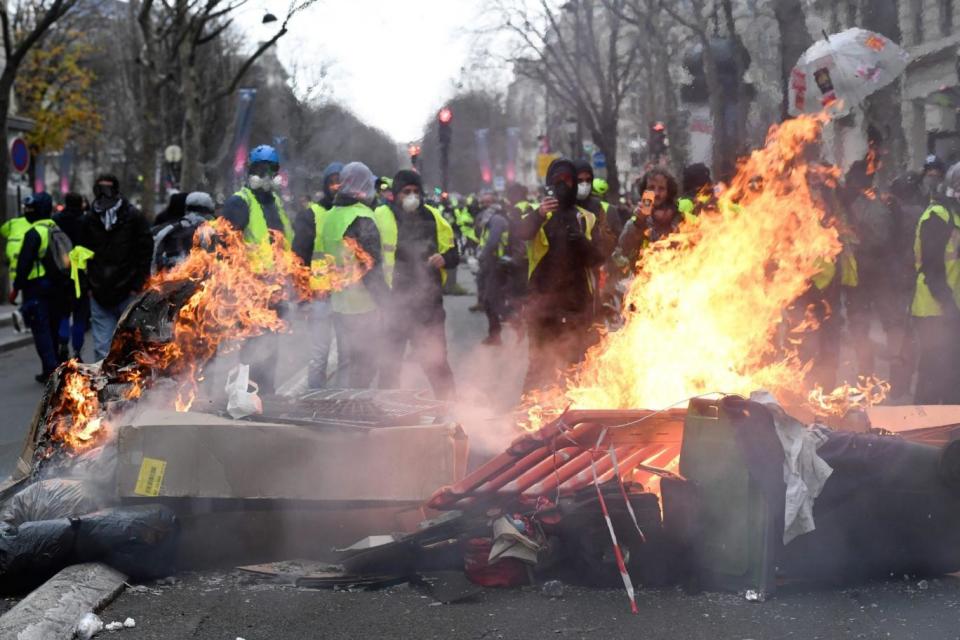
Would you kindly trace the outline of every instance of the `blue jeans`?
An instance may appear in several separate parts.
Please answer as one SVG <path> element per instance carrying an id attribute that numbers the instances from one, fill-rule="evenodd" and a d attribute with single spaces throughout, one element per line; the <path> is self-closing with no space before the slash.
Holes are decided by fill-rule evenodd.
<path id="1" fill-rule="evenodd" d="M 135 295 L 130 295 L 120 304 L 110 307 L 105 307 L 99 304 L 92 296 L 90 300 L 91 308 L 91 327 L 96 360 L 102 360 L 109 352 L 114 332 L 120 317 L 134 299 Z"/>
<path id="2" fill-rule="evenodd" d="M 316 389 L 326 387 L 327 371 L 330 349 L 334 335 L 331 304 L 328 300 L 320 300 L 312 303 L 310 309 L 310 323 L 311 349 L 308 373 L 308 384 L 311 389 Z"/>
<path id="3" fill-rule="evenodd" d="M 47 376 L 57 368 L 59 361 L 56 338 L 60 320 L 62 301 L 58 297 L 61 293 L 45 278 L 29 281 L 24 289 L 21 310 L 25 323 L 30 327 L 36 349 L 42 365 L 42 375 Z"/>

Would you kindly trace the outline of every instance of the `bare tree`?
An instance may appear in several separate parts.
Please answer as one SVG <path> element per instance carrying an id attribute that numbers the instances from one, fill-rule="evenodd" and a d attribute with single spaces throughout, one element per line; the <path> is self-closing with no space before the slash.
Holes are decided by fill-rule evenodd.
<path id="1" fill-rule="evenodd" d="M 31 49 L 41 43 L 44 36 L 56 22 L 65 16 L 75 5 L 77 0 L 35 0 L 28 2 L 18 2 L 11 8 L 10 4 L 4 3 L 3 9 L 0 13 L 5 61 L 5 65 L 0 76 L 0 118 L 3 124 L 3 142 L 0 146 L 0 182 L 5 192 L 10 172 L 10 159 L 6 142 L 8 135 L 8 119 L 11 106 L 11 97 L 17 74 L 24 60 Z M 4 220 L 7 216 L 7 198 L 3 197 L 0 201 L 0 213 Z"/>
<path id="2" fill-rule="evenodd" d="M 155 176 L 160 148 L 158 101 L 149 99 L 167 88 L 178 96 L 182 114 L 182 124 L 178 135 L 183 153 L 180 178 L 181 188 L 198 188 L 204 180 L 203 174 L 204 160 L 201 147 L 203 114 L 205 108 L 234 94 L 246 74 L 262 55 L 287 33 L 290 20 L 298 13 L 310 6 L 316 0 L 293 0 L 275 33 L 248 54 L 239 57 L 234 71 L 213 84 L 200 82 L 200 62 L 204 50 L 215 42 L 219 47 L 223 36 L 231 29 L 237 11 L 248 4 L 249 0 L 141 0 L 137 19 L 142 46 L 139 62 L 146 70 L 142 84 L 145 127 L 141 163 L 141 173 L 146 176 Z M 156 198 L 149 183 L 145 186 L 144 205 L 149 208 Z"/>
<path id="3" fill-rule="evenodd" d="M 526 76 L 542 84 L 592 136 L 594 142 L 606 157 L 610 193 L 619 193 L 619 178 L 617 153 L 620 115 L 626 96 L 635 89 L 643 67 L 638 29 L 622 18 L 627 0 L 573 0 L 557 11 L 545 0 L 540 0 L 537 14 L 529 13 L 523 3 L 511 4 L 500 2 L 496 5 L 503 17 L 502 23 L 505 29 L 516 37 L 520 44 L 512 57 L 516 73 Z"/>

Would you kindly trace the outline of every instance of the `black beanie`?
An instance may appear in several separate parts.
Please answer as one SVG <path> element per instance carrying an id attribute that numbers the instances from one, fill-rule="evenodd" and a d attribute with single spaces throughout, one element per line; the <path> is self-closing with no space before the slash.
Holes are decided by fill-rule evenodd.
<path id="1" fill-rule="evenodd" d="M 394 194 L 398 194 L 405 186 L 414 185 L 418 187 L 422 194 L 423 191 L 422 178 L 418 172 L 411 170 L 399 170 L 393 180 L 392 190 Z"/>

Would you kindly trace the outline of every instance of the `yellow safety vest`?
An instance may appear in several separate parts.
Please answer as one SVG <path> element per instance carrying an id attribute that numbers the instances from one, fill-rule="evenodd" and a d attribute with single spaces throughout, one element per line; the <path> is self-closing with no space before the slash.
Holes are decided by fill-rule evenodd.
<path id="1" fill-rule="evenodd" d="M 384 275 L 388 286 L 392 287 L 396 258 L 398 231 L 396 219 L 393 211 L 389 204 L 383 204 L 375 209 L 373 213 L 374 220 L 380 232 Z"/>
<path id="2" fill-rule="evenodd" d="M 844 249 L 839 256 L 841 275 L 841 287 L 857 287 L 859 283 L 858 265 L 855 256 L 849 251 Z M 821 291 L 825 289 L 832 283 L 837 271 L 837 259 L 828 260 L 818 257 L 817 264 L 820 270 L 812 279 L 814 286 Z"/>
<path id="3" fill-rule="evenodd" d="M 388 285 L 392 287 L 395 268 L 398 230 L 395 214 L 389 205 L 382 205 L 373 212 L 373 217 L 381 236 L 381 241 L 385 279 Z M 443 216 L 440 210 L 429 205 L 424 205 L 435 218 L 438 252 L 442 255 L 454 247 L 454 235 L 453 228 Z M 447 269 L 441 269 L 441 282 L 445 285 L 447 278 Z"/>
<path id="4" fill-rule="evenodd" d="M 49 246 L 49 238 L 50 228 L 56 225 L 52 219 L 43 219 L 30 224 L 30 228 L 36 230 L 40 238 L 40 246 L 38 250 L 37 258 L 32 267 L 30 272 L 27 276 L 28 281 L 41 278 L 46 275 L 46 269 L 42 262 L 47 253 Z"/>
<path id="5" fill-rule="evenodd" d="M 504 231 L 501 235 L 499 243 L 496 252 L 497 257 L 503 257 L 506 253 L 509 241 L 509 231 Z M 490 232 L 488 226 L 484 231 L 481 237 L 481 241 L 479 245 L 482 250 L 489 240 Z"/>
<path id="6" fill-rule="evenodd" d="M 21 216 L 5 221 L 0 227 L 0 234 L 6 241 L 5 253 L 12 277 L 15 277 L 15 272 L 19 255 L 25 234 L 33 226 L 25 217 Z"/>
<path id="7" fill-rule="evenodd" d="M 448 223 L 439 210 L 427 204 L 426 207 L 434 216 L 436 223 L 438 253 L 442 255 L 452 249 L 455 245 L 455 238 L 452 226 Z M 444 267 L 441 271 L 441 283 L 445 286 L 447 279 L 447 272 Z"/>
<path id="8" fill-rule="evenodd" d="M 365 205 L 359 202 L 348 206 L 335 206 L 330 209 L 323 223 L 321 249 L 323 253 L 333 256 L 338 266 L 343 267 L 348 265 L 357 266 L 357 257 L 350 252 L 344 252 L 343 238 L 346 231 L 357 218 L 364 217 L 373 219 L 373 212 Z M 359 281 L 342 290 L 333 292 L 331 296 L 332 308 L 334 312 L 352 315 L 367 313 L 376 310 L 376 304 L 363 282 Z"/>
<path id="9" fill-rule="evenodd" d="M 269 232 L 263 208 L 250 188 L 244 187 L 235 194 L 243 199 L 248 206 L 249 216 L 248 222 L 244 232 L 244 239 L 249 244 L 263 244 L 269 241 Z M 284 208 L 281 198 L 277 194 L 273 194 L 278 214 L 282 224 L 286 248 L 290 248 L 293 237 L 293 229 Z"/>
<path id="10" fill-rule="evenodd" d="M 549 251 L 549 244 L 544 227 L 548 221 L 552 218 L 552 212 L 549 212 L 537 232 L 533 239 L 526 243 L 528 262 L 528 280 L 531 278 L 536 268 Z M 583 208 L 577 207 L 578 213 L 578 221 L 583 220 L 586 224 L 586 230 L 585 234 L 587 238 L 592 240 L 592 234 L 596 221 L 596 216 L 591 212 Z M 536 212 L 527 215 L 538 215 Z"/>
<path id="11" fill-rule="evenodd" d="M 942 315 L 943 311 L 926 284 L 924 274 L 920 271 L 922 254 L 921 237 L 921 231 L 923 224 L 935 215 L 952 227 L 945 249 L 946 282 L 953 294 L 955 302 L 960 306 L 960 218 L 939 204 L 933 204 L 925 210 L 916 227 L 914 248 L 917 277 L 915 292 L 911 307 L 911 314 L 915 317 L 934 317 Z"/>

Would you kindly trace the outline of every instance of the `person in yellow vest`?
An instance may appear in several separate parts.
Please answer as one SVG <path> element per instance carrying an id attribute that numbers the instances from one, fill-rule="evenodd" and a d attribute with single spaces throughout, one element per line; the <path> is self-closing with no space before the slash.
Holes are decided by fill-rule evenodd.
<path id="1" fill-rule="evenodd" d="M 800 340 L 798 345 L 790 344 L 789 349 L 796 348 L 802 361 L 814 363 L 807 374 L 808 384 L 817 384 L 829 391 L 836 387 L 838 365 L 844 326 L 844 315 L 841 310 L 850 297 L 850 290 L 858 285 L 858 274 L 854 250 L 856 238 L 852 235 L 846 211 L 840 198 L 835 184 L 825 178 L 824 174 L 811 173 L 808 178 L 811 198 L 824 211 L 826 223 L 840 229 L 841 253 L 830 260 L 819 259 L 820 271 L 812 277 L 808 289 L 787 312 L 793 326 L 808 324 L 808 329 L 797 335 L 791 336 L 792 340 Z"/>
<path id="2" fill-rule="evenodd" d="M 323 259 L 323 253 L 321 248 L 323 223 L 333 205 L 334 199 L 339 189 L 343 164 L 339 162 L 331 162 L 324 170 L 321 177 L 322 185 L 318 194 L 296 218 L 294 224 L 293 250 L 305 265 L 310 265 L 315 260 Z M 308 363 L 307 380 L 309 389 L 318 389 L 326 386 L 329 355 L 334 333 L 332 322 L 330 300 L 326 298 L 311 302 L 309 306 L 310 358 Z"/>
<path id="3" fill-rule="evenodd" d="M 914 254 L 917 277 L 911 309 L 917 340 L 918 355 L 917 382 L 914 403 L 919 404 L 960 404 L 960 284 L 960 162 L 948 169 L 943 185 L 944 195 L 936 194 L 918 222 L 915 234 Z"/>
<path id="4" fill-rule="evenodd" d="M 577 173 L 577 207 L 590 212 L 596 217 L 597 222 L 595 230 L 597 237 L 597 246 L 601 249 L 605 259 L 610 257 L 617 245 L 617 241 L 621 230 L 619 226 L 611 226 L 607 216 L 609 207 L 608 203 L 593 195 L 593 187 L 595 176 L 593 168 L 589 160 L 582 159 L 575 162 Z"/>
<path id="5" fill-rule="evenodd" d="M 577 172 L 573 162 L 565 158 L 558 158 L 551 162 L 546 177 L 547 194 L 536 211 L 528 213 L 517 227 L 518 238 L 527 243 L 529 284 L 526 310 L 529 341 L 529 363 L 524 385 L 525 392 L 549 385 L 569 366 L 582 360 L 595 315 L 594 270 L 604 259 L 594 232 L 596 219 L 592 212 L 577 209 Z"/>
<path id="6" fill-rule="evenodd" d="M 419 362 L 436 398 L 450 401 L 455 395 L 454 377 L 448 361 L 443 300 L 443 288 L 448 272 L 456 268 L 460 260 L 452 226 L 444 219 L 440 211 L 424 203 L 422 179 L 416 171 L 400 170 L 393 179 L 394 200 L 391 206 L 378 208 L 377 214 L 384 240 L 384 262 L 390 265 L 392 293 L 389 306 L 383 316 L 385 340 L 380 367 L 380 387 L 393 389 L 399 385 L 404 354 L 409 343 L 414 358 Z M 396 252 L 391 257 L 386 247 L 392 243 Z"/>
<path id="7" fill-rule="evenodd" d="M 682 195 L 677 201 L 677 208 L 687 221 L 700 215 L 702 211 L 709 209 L 716 209 L 717 201 L 713 191 L 714 187 L 709 167 L 702 163 L 694 163 L 684 167 L 682 174 Z"/>
<path id="8" fill-rule="evenodd" d="M 345 267 L 357 261 L 356 255 L 344 240 L 349 239 L 372 259 L 374 265 L 359 281 L 331 295 L 332 319 L 338 346 L 338 371 L 343 372 L 338 381 L 339 386 L 354 388 L 369 388 L 377 373 L 377 359 L 382 346 L 379 309 L 388 301 L 389 291 L 383 274 L 382 241 L 371 207 L 375 196 L 374 176 L 367 166 L 359 162 L 351 162 L 344 166 L 340 174 L 341 182 L 332 207 L 323 221 L 319 248 L 324 253 L 334 257 L 338 265 Z"/>
<path id="9" fill-rule="evenodd" d="M 36 350 L 41 360 L 42 372 L 35 377 L 38 382 L 44 383 L 61 362 L 57 347 L 57 337 L 61 318 L 67 303 L 67 289 L 65 279 L 53 259 L 50 236 L 55 224 L 51 218 L 53 207 L 52 198 L 45 193 L 37 193 L 27 198 L 24 203 L 25 219 L 32 225 L 24 235 L 22 247 L 18 257 L 17 272 L 10 298 L 15 298 L 18 291 L 23 291 L 22 314 L 32 333 Z"/>
<path id="10" fill-rule="evenodd" d="M 248 156 L 246 184 L 226 200 L 220 215 L 231 223 L 234 228 L 243 232 L 245 241 L 251 249 L 266 248 L 273 241 L 270 231 L 280 232 L 283 241 L 289 249 L 293 241 L 294 231 L 279 193 L 282 186 L 279 154 L 272 146 L 260 145 L 250 151 Z M 247 341 L 240 355 L 241 360 L 251 364 L 251 377 L 259 386 L 261 393 L 268 395 L 274 393 L 277 364 L 279 360 L 279 342 L 277 334 L 267 334 Z"/>
<path id="11" fill-rule="evenodd" d="M 32 226 L 30 222 L 23 216 L 18 216 L 5 221 L 0 227 L 0 236 L 5 240 L 5 257 L 10 273 L 10 282 L 12 283 L 16 276 L 16 267 L 24 236 L 29 231 Z"/>

